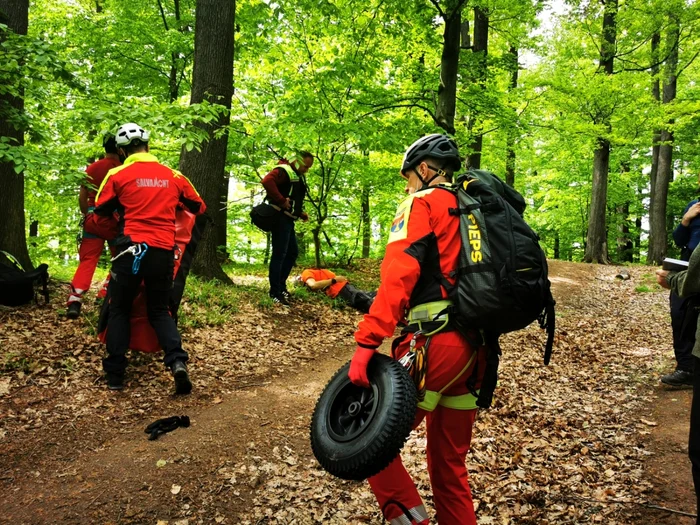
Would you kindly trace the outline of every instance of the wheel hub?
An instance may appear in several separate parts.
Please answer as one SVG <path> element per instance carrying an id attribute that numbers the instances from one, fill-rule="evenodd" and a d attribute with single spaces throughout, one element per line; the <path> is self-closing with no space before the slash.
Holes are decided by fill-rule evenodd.
<path id="1" fill-rule="evenodd" d="M 330 436 L 337 442 L 347 442 L 353 440 L 368 428 L 376 412 L 378 391 L 374 385 L 369 388 L 362 388 L 349 383 L 340 389 L 332 402 L 327 421 Z"/>

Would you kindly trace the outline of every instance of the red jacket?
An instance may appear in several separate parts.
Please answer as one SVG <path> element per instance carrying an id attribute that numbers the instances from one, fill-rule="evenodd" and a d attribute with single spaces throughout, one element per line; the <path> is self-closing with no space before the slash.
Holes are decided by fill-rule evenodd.
<path id="1" fill-rule="evenodd" d="M 97 190 L 101 185 L 108 172 L 112 169 L 121 165 L 121 163 L 118 158 L 107 156 L 89 165 L 86 170 L 86 183 L 83 185 L 88 189 L 87 200 L 88 207 L 94 207 Z"/>
<path id="2" fill-rule="evenodd" d="M 123 166 L 110 170 L 97 193 L 95 213 L 99 215 L 109 215 L 119 208 L 123 223 L 123 234 L 130 237 L 133 243 L 145 243 L 151 247 L 173 250 L 175 242 L 175 215 L 179 202 L 196 215 L 203 214 L 207 207 L 188 179 L 177 171 L 158 163 L 157 158 L 149 153 L 139 153 L 128 156 Z"/>
<path id="3" fill-rule="evenodd" d="M 408 309 L 414 306 L 447 298 L 447 292 L 440 281 L 440 277 L 454 285 L 461 248 L 458 217 L 449 215 L 449 208 L 458 208 L 456 196 L 449 191 L 438 187 L 432 187 L 411 195 L 400 204 L 392 224 L 388 242 L 380 273 L 381 283 L 375 300 L 369 312 L 359 324 L 355 339 L 359 346 L 376 349 L 386 337 L 392 336 L 398 323 L 405 320 Z"/>

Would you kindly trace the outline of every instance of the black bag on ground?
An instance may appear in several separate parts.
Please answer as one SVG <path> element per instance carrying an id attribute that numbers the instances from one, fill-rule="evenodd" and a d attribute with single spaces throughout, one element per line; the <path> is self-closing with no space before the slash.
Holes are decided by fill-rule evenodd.
<path id="1" fill-rule="evenodd" d="M 458 201 L 458 208 L 449 210 L 451 214 L 459 217 L 462 243 L 457 282 L 451 294 L 456 310 L 455 322 L 463 333 L 473 328 L 484 332 L 494 355 L 488 359 L 487 372 L 480 392 L 478 405 L 485 408 L 489 406 L 497 378 L 496 370 L 499 352 L 498 335 L 524 328 L 537 319 L 548 334 L 543 363 L 548 364 L 551 356 L 555 325 L 554 300 L 552 296 L 545 254 L 539 245 L 539 237 L 521 217 L 526 205 L 522 196 L 512 188 L 504 184 L 495 174 L 482 170 L 471 170 L 455 177 L 454 188 Z"/>
<path id="2" fill-rule="evenodd" d="M 17 306 L 29 303 L 33 300 L 38 302 L 35 291 L 35 285 L 40 284 L 42 287 L 42 294 L 48 304 L 49 298 L 47 285 L 48 281 L 48 264 L 40 264 L 34 271 L 26 272 L 16 258 L 4 251 L 0 251 L 0 304 L 7 306 Z"/>
<path id="3" fill-rule="evenodd" d="M 280 221 L 282 213 L 271 205 L 268 203 L 265 202 L 253 207 L 250 213 L 250 216 L 253 224 L 264 232 L 270 232 Z"/>

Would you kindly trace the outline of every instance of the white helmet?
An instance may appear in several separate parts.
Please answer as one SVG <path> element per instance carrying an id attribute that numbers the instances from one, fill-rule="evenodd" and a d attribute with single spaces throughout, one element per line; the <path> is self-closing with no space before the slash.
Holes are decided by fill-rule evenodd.
<path id="1" fill-rule="evenodd" d="M 149 139 L 149 133 L 142 128 L 138 124 L 132 123 L 128 123 L 120 126 L 116 134 L 116 142 L 118 146 L 127 146 L 137 139 L 143 143 L 148 143 Z"/>

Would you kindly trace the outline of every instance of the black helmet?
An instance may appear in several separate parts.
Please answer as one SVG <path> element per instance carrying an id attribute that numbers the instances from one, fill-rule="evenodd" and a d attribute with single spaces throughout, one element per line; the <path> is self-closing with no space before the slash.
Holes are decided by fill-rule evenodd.
<path id="1" fill-rule="evenodd" d="M 118 150 L 114 133 L 108 133 L 103 136 L 103 147 L 106 153 L 118 153 Z"/>
<path id="2" fill-rule="evenodd" d="M 409 169 L 413 168 L 419 164 L 424 158 L 429 157 L 448 160 L 452 163 L 449 166 L 455 171 L 460 169 L 461 165 L 461 160 L 456 142 L 448 136 L 440 134 L 432 134 L 423 137 L 414 142 L 406 151 L 402 162 L 401 173 L 404 174 Z"/>

